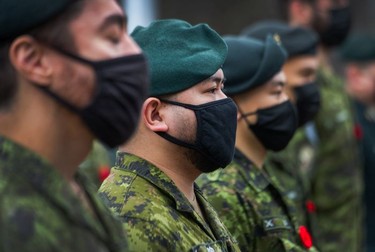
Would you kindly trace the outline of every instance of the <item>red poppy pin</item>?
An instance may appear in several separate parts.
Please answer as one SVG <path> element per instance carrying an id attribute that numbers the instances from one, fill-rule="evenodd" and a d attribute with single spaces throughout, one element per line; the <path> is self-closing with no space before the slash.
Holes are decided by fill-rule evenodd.
<path id="1" fill-rule="evenodd" d="M 315 203 L 311 200 L 306 200 L 305 204 L 306 206 L 307 211 L 308 213 L 312 213 L 316 212 L 316 207 Z"/>
<path id="2" fill-rule="evenodd" d="M 104 165 L 100 166 L 100 167 L 98 171 L 98 178 L 101 184 L 107 177 L 108 177 L 110 173 L 110 169 L 109 166 L 105 165 Z"/>
<path id="3" fill-rule="evenodd" d="M 354 134 L 356 140 L 362 140 L 363 138 L 363 130 L 361 125 L 357 123 L 354 126 L 353 130 Z"/>
<path id="4" fill-rule="evenodd" d="M 306 247 L 304 248 L 310 249 L 313 245 L 311 236 L 309 232 L 305 226 L 300 226 L 299 229 L 299 235 L 303 244 Z"/>

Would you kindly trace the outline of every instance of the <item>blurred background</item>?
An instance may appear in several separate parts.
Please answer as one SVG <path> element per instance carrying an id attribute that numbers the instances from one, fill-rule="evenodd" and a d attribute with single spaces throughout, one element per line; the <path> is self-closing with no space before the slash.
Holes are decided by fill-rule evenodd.
<path id="1" fill-rule="evenodd" d="M 129 17 L 129 33 L 133 30 L 136 25 L 148 25 L 153 19 L 175 18 L 182 19 L 194 24 L 203 22 L 207 23 L 218 32 L 223 35 L 226 34 L 237 34 L 246 26 L 256 21 L 264 19 L 284 19 L 283 14 L 283 0 L 188 0 L 123 0 L 124 4 Z M 351 0 L 352 22 L 352 32 L 361 31 L 370 32 L 374 32 L 375 28 L 375 0 Z"/>

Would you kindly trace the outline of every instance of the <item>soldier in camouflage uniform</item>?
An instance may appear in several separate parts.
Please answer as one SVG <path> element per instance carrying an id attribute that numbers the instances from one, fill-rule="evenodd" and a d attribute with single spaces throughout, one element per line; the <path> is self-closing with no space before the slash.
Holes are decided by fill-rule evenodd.
<path id="1" fill-rule="evenodd" d="M 277 152 L 269 152 L 267 159 L 266 168 L 273 180 L 278 180 L 282 187 L 278 189 L 283 192 L 284 196 L 295 202 L 297 212 L 297 216 L 301 224 L 307 226 L 314 236 L 315 213 L 314 204 L 309 198 L 309 183 L 308 178 L 311 171 L 314 150 L 316 146 L 313 141 L 313 139 L 309 139 L 305 133 L 309 131 L 312 126 L 310 123 L 319 110 L 320 104 L 320 95 L 316 79 L 316 74 L 318 67 L 318 59 L 317 55 L 318 37 L 313 31 L 300 27 L 289 26 L 284 23 L 273 21 L 263 21 L 250 26 L 243 31 L 242 35 L 253 37 L 264 40 L 269 33 L 275 33 L 279 35 L 283 46 L 288 53 L 288 59 L 283 67 L 286 77 L 286 91 L 290 99 L 296 106 L 299 120 L 298 124 L 299 128 L 289 144 L 283 151 Z"/>
<path id="2" fill-rule="evenodd" d="M 101 251 L 127 251 L 126 238 L 120 225 L 98 198 L 95 192 L 77 170 L 79 163 L 83 161 L 96 137 L 112 147 L 118 141 L 125 142 L 135 128 L 141 105 L 147 92 L 147 64 L 141 51 L 125 32 L 124 14 L 122 9 L 115 0 L 99 0 L 81 1 L 59 0 L 52 1 L 42 0 L 2 0 L 0 4 L 0 194 L 0 252 L 19 251 Z M 125 100 L 131 100 L 132 106 L 115 107 L 109 104 L 118 97 Z M 122 116 L 111 118 L 101 115 L 109 113 L 100 104 Z M 119 134 L 114 134 L 113 121 L 126 129 Z M 130 63 L 132 71 L 124 71 L 131 79 L 123 78 L 122 72 Z M 132 94 L 113 92 L 130 88 L 135 87 Z M 134 122 L 133 126 L 118 122 L 125 117 L 125 122 Z M 107 77 L 108 69 L 112 75 L 109 83 Z M 111 132 L 105 136 L 101 132 Z"/>
<path id="3" fill-rule="evenodd" d="M 374 181 L 375 175 L 374 171 L 375 163 L 375 34 L 370 34 L 358 33 L 350 36 L 345 42 L 341 48 L 341 55 L 346 64 L 345 70 L 346 74 L 346 89 L 348 93 L 353 99 L 357 124 L 356 127 L 356 136 L 361 145 L 361 152 L 364 163 L 364 176 L 365 188 L 364 192 L 365 214 L 366 251 L 375 251 L 375 241 L 373 238 L 375 235 L 375 218 L 373 214 L 375 211 L 374 195 L 375 191 Z"/>
<path id="4" fill-rule="evenodd" d="M 352 252 L 363 251 L 363 231 L 362 204 L 363 188 L 362 165 L 358 144 L 354 134 L 354 120 L 351 101 L 345 92 L 343 80 L 333 71 L 329 57 L 329 52 L 335 47 L 341 44 L 348 33 L 350 26 L 350 12 L 347 0 L 338 1 L 330 0 L 293 0 L 288 4 L 289 20 L 292 25 L 302 25 L 313 28 L 318 32 L 320 39 L 320 67 L 318 71 L 317 80 L 321 93 L 321 108 L 314 121 L 314 131 L 308 132 L 317 144 L 310 177 L 308 179 L 310 185 L 311 197 L 316 206 L 317 228 L 317 245 L 323 251 L 348 251 Z"/>
<path id="5" fill-rule="evenodd" d="M 222 91 L 224 76 L 221 67 L 227 55 L 227 46 L 221 37 L 207 25 L 201 24 L 194 26 L 180 20 L 162 20 L 154 22 L 147 27 L 137 27 L 131 35 L 147 54 L 151 67 L 151 96 L 144 102 L 141 121 L 137 132 L 130 142 L 121 148 L 117 155 L 116 165 L 112 168 L 110 176 L 103 183 L 99 191 L 100 196 L 121 220 L 129 238 L 130 251 L 240 251 L 237 244 L 193 181 L 203 172 L 209 172 L 228 165 L 233 157 L 235 137 L 237 109 L 233 101 L 225 96 Z"/>
<path id="6" fill-rule="evenodd" d="M 297 128 L 297 114 L 294 107 L 288 98 L 284 90 L 285 76 L 281 69 L 288 55 L 278 42 L 279 37 L 269 35 L 265 41 L 242 37 L 225 37 L 228 47 L 228 56 L 223 68 L 227 78 L 225 91 L 235 100 L 239 110 L 236 140 L 236 150 L 233 162 L 224 169 L 200 177 L 198 183 L 219 214 L 225 224 L 239 242 L 242 251 L 315 251 L 310 237 L 306 227 L 300 225 L 294 204 L 279 191 L 280 185 L 277 181 L 272 181 L 264 166 L 267 150 L 281 150 L 286 146 Z"/>
<path id="7" fill-rule="evenodd" d="M 343 80 L 326 69 L 320 69 L 317 80 L 321 88 L 322 102 L 321 110 L 314 121 L 319 138 L 320 143 L 317 150 L 315 164 L 312 174 L 311 183 L 312 200 L 316 203 L 316 210 L 318 234 L 318 243 L 323 251 L 342 251 L 341 248 L 345 251 L 362 251 L 363 221 L 362 203 L 363 185 L 362 169 L 357 142 L 354 136 L 354 120 L 351 109 L 351 102 L 347 96 L 343 93 Z"/>

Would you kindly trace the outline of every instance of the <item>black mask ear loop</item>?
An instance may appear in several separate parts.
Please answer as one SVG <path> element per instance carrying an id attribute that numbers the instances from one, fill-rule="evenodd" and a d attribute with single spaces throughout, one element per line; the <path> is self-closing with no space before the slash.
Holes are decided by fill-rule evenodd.
<path id="1" fill-rule="evenodd" d="M 195 141 L 194 143 L 188 143 L 180 140 L 175 137 L 170 135 L 165 132 L 155 132 L 156 134 L 165 139 L 177 145 L 179 145 L 187 148 L 194 149 L 195 145 Z M 189 106 L 185 106 L 184 104 L 181 104 L 178 102 L 168 100 L 158 97 L 154 97 L 158 99 L 163 103 L 172 105 L 179 106 L 189 109 Z"/>
<path id="2" fill-rule="evenodd" d="M 247 118 L 247 117 L 252 116 L 258 113 L 257 112 L 257 111 L 252 112 L 244 113 L 241 108 L 237 105 L 238 111 L 239 111 L 241 115 L 241 119 L 242 117 L 246 122 L 248 125 L 252 125 Z"/>
<path id="3" fill-rule="evenodd" d="M 67 108 L 71 111 L 75 113 L 80 113 L 81 109 L 80 109 L 66 101 L 58 95 L 53 92 L 49 89 L 50 88 L 45 86 L 33 85 L 36 87 Z M 44 42 L 40 39 L 34 36 L 29 35 L 35 40 L 35 41 L 41 45 L 45 46 L 69 58 L 74 58 L 72 59 L 86 64 L 90 64 L 84 60 L 78 58 L 72 54 L 62 49 L 58 48 L 59 47 Z"/>

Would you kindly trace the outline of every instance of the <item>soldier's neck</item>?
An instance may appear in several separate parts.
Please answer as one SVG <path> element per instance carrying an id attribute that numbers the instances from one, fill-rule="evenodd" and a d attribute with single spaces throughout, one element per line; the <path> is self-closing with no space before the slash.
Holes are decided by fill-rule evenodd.
<path id="1" fill-rule="evenodd" d="M 0 112 L 0 134 L 31 150 L 46 160 L 66 178 L 69 182 L 74 181 L 74 177 L 79 165 L 90 151 L 93 139 L 87 129 L 83 129 L 82 123 L 76 115 L 72 116 L 70 112 L 62 108 L 51 99 L 47 98 L 42 92 L 30 94 L 30 99 L 25 98 L 25 94 L 7 111 Z M 20 95 L 22 95 L 22 90 L 20 90 Z"/>
<path id="2" fill-rule="evenodd" d="M 247 127 L 245 128 L 238 127 L 237 129 L 236 138 L 236 148 L 242 152 L 250 161 L 252 161 L 258 169 L 262 169 L 265 161 L 267 152 L 265 148 L 264 147 L 255 136 Z"/>
<path id="3" fill-rule="evenodd" d="M 326 71 L 334 72 L 333 71 L 332 64 L 330 56 L 330 50 L 322 45 L 318 47 L 318 56 L 320 67 L 326 69 Z"/>
<path id="4" fill-rule="evenodd" d="M 201 173 L 191 166 L 189 165 L 187 161 L 173 162 L 176 160 L 170 160 L 169 165 L 159 163 L 158 168 L 164 172 L 175 184 L 178 189 L 183 193 L 190 203 L 192 203 L 196 197 L 194 191 L 194 181 Z"/>

